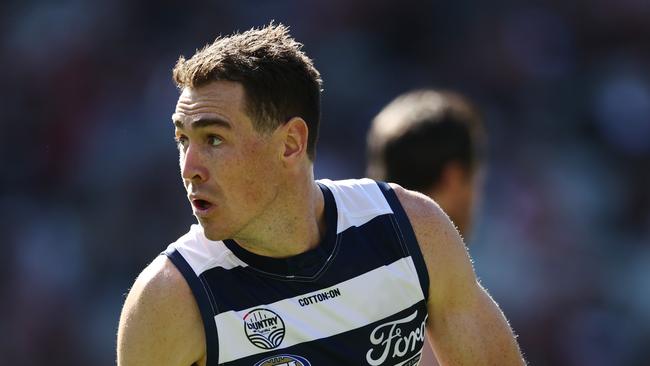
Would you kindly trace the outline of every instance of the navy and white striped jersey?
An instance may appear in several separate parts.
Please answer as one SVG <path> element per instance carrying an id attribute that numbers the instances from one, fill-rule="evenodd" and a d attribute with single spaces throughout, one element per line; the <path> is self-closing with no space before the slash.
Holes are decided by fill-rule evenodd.
<path id="1" fill-rule="evenodd" d="M 200 309 L 205 328 L 208 365 L 250 366 L 391 365 L 418 365 L 424 341 L 428 277 L 424 262 L 409 221 L 395 194 L 387 184 L 364 179 L 339 181 L 319 180 L 319 185 L 324 195 L 327 231 L 318 247 L 293 257 L 282 259 L 259 256 L 243 249 L 231 240 L 209 241 L 199 225 L 193 225 L 188 233 L 169 246 L 165 252 L 189 283 Z"/>

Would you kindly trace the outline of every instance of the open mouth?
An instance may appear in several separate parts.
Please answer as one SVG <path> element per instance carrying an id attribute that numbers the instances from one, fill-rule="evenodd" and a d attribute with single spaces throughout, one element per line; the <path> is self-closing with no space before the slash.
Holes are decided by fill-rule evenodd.
<path id="1" fill-rule="evenodd" d="M 196 199 L 192 200 L 192 202 L 193 205 L 197 210 L 202 211 L 209 209 L 212 205 L 212 203 L 202 199 Z"/>

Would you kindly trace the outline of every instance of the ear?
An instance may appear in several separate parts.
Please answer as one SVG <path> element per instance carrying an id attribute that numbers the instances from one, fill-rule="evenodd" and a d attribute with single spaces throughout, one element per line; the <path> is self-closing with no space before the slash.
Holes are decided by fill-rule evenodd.
<path id="1" fill-rule="evenodd" d="M 308 140 L 308 128 L 306 123 L 301 117 L 292 117 L 283 127 L 283 141 L 282 158 L 286 161 L 297 161 L 306 155 Z"/>

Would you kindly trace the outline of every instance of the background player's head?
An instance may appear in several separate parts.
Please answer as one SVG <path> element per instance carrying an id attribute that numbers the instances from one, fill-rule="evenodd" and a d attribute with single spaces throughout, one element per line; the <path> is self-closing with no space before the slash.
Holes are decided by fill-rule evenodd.
<path id="1" fill-rule="evenodd" d="M 179 89 L 200 87 L 214 81 L 225 80 L 241 83 L 244 87 L 246 109 L 253 122 L 256 129 L 261 132 L 272 131 L 294 117 L 300 117 L 306 122 L 309 134 L 307 152 L 309 157 L 313 162 L 320 120 L 320 98 L 322 81 L 319 72 L 302 50 L 302 44 L 295 41 L 290 35 L 287 26 L 272 23 L 267 26 L 226 37 L 218 38 L 212 43 L 199 50 L 189 59 L 180 57 L 173 71 L 173 77 Z"/>
<path id="2" fill-rule="evenodd" d="M 190 59 L 180 58 L 173 71 L 173 77 L 181 92 L 173 117 L 182 178 L 195 214 L 209 240 L 222 240 L 226 238 L 257 237 L 259 233 L 269 228 L 277 216 L 288 215 L 295 202 L 302 200 L 307 178 L 313 179 L 313 161 L 319 122 L 321 78 L 311 61 L 301 50 L 302 46 L 290 36 L 285 25 L 271 25 L 218 39 L 197 52 Z"/>
<path id="3" fill-rule="evenodd" d="M 458 227 L 462 234 L 466 234 L 470 227 L 472 210 L 476 192 L 475 188 L 484 142 L 484 133 L 481 118 L 476 109 L 469 101 L 456 93 L 431 90 L 416 90 L 399 96 L 385 107 L 374 119 L 367 138 L 368 167 L 367 174 L 370 178 L 398 183 L 406 188 L 422 192 L 437 201 Z"/>

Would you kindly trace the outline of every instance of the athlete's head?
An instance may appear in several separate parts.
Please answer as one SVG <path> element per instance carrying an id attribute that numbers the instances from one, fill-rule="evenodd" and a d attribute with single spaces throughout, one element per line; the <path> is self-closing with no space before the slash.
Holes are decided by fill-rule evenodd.
<path id="1" fill-rule="evenodd" d="M 272 131 L 293 117 L 300 117 L 306 122 L 309 134 L 307 151 L 310 158 L 314 159 L 320 120 L 320 100 L 322 80 L 319 72 L 302 50 L 302 44 L 291 37 L 287 27 L 281 24 L 276 25 L 272 23 L 260 29 L 252 29 L 239 34 L 218 38 L 212 43 L 199 50 L 189 60 L 181 56 L 173 70 L 173 77 L 179 89 L 200 87 L 214 81 L 234 81 L 242 84 L 245 92 L 245 107 L 257 131 L 264 132 Z"/>
<path id="2" fill-rule="evenodd" d="M 476 173 L 483 147 L 484 134 L 481 119 L 477 111 L 466 99 L 455 93 L 430 90 L 417 90 L 399 96 L 384 108 L 374 119 L 367 138 L 368 167 L 367 173 L 370 178 L 395 182 L 408 189 L 416 190 L 428 195 L 438 202 L 463 233 L 469 229 L 472 207 L 474 201 Z"/>
<path id="3" fill-rule="evenodd" d="M 301 199 L 295 193 L 313 177 L 312 165 L 319 122 L 320 94 L 321 79 L 311 61 L 301 50 L 301 45 L 291 38 L 285 25 L 272 25 L 259 29 L 252 29 L 243 33 L 221 38 L 200 50 L 190 59 L 180 58 L 173 71 L 173 76 L 181 92 L 173 118 L 179 150 L 181 175 L 195 214 L 209 239 L 218 240 L 229 238 L 252 238 L 272 226 L 275 218 L 291 207 L 289 201 Z"/>

